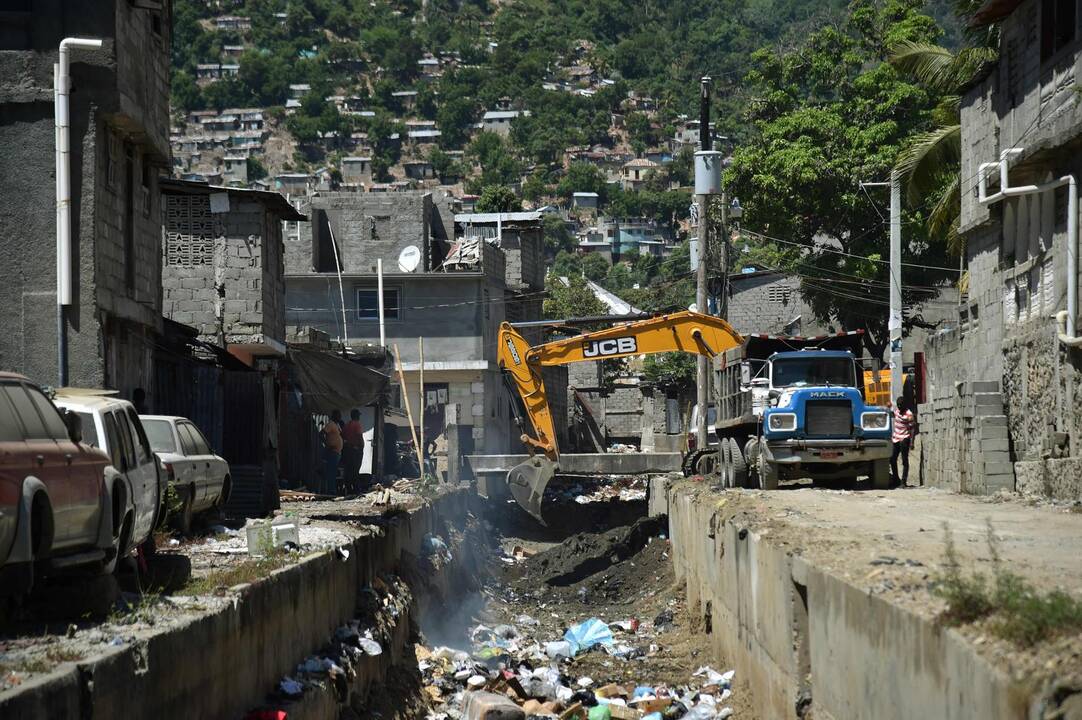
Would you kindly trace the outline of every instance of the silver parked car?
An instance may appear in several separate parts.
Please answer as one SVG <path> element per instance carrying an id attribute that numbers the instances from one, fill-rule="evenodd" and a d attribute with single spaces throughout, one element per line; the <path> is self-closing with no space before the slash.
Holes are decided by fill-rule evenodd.
<path id="1" fill-rule="evenodd" d="M 126 484 L 125 498 L 129 498 L 132 510 L 131 523 L 125 533 L 125 547 L 121 548 L 122 557 L 147 540 L 161 518 L 165 489 L 164 479 L 159 473 L 159 466 L 138 415 L 132 403 L 116 396 L 114 391 L 74 388 L 58 389 L 53 401 L 59 408 L 76 414 L 81 420 L 82 442 L 105 452 L 110 457 L 112 467 L 123 476 Z"/>
<path id="2" fill-rule="evenodd" d="M 194 516 L 209 511 L 220 512 L 228 499 L 230 488 L 230 472 L 228 463 L 221 457 L 215 454 L 201 431 L 188 419 L 175 416 L 141 415 L 141 419 L 151 446 L 160 460 L 170 485 L 174 486 L 183 503 L 180 525 L 185 532 L 189 530 Z"/>

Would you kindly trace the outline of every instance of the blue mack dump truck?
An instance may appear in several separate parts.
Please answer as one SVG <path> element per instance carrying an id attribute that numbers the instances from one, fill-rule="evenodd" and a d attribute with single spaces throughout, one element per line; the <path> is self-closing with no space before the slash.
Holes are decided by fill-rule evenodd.
<path id="1" fill-rule="evenodd" d="M 808 479 L 815 481 L 869 479 L 875 489 L 890 487 L 891 414 L 888 408 L 864 404 L 863 370 L 857 359 L 861 355 L 863 330 L 811 338 L 769 335 L 746 335 L 744 344 L 714 359 L 714 391 L 717 444 L 689 453 L 684 470 L 705 475 L 718 474 L 722 486 L 776 489 L 781 481 Z"/>

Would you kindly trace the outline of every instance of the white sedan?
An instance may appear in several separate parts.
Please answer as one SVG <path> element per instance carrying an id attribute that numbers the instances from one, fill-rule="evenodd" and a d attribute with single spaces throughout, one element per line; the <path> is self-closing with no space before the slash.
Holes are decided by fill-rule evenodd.
<path id="1" fill-rule="evenodd" d="M 181 529 L 187 532 L 195 515 L 211 510 L 221 513 L 228 499 L 230 488 L 230 470 L 227 461 L 214 453 L 201 431 L 189 419 L 173 416 L 140 415 L 140 418 L 151 446 L 161 461 L 170 485 L 174 486 L 184 503 L 180 523 Z"/>

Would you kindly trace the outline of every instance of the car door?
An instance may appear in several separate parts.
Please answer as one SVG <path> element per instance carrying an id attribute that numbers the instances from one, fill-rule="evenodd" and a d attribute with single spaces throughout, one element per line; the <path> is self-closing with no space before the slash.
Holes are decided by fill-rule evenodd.
<path id="1" fill-rule="evenodd" d="M 126 440 L 126 446 L 132 449 L 128 474 L 134 495 L 135 516 L 133 528 L 133 541 L 141 541 L 149 529 L 156 504 L 156 494 L 151 475 L 155 471 L 150 463 L 149 446 L 144 435 L 141 434 L 141 425 L 137 425 L 138 419 L 131 408 L 121 407 L 114 411 L 118 427 Z"/>
<path id="2" fill-rule="evenodd" d="M 75 521 L 81 529 L 79 534 L 84 542 L 96 541 L 101 521 L 103 505 L 102 501 L 104 477 L 104 465 L 96 455 L 71 439 L 67 426 L 55 405 L 37 388 L 31 385 L 24 385 L 57 446 L 57 451 L 67 468 L 68 480 L 73 492 L 78 494 L 80 511 Z"/>
<path id="3" fill-rule="evenodd" d="M 192 432 L 193 426 L 187 422 L 178 422 L 177 429 L 185 459 L 183 463 L 185 467 L 184 486 L 193 488 L 193 507 L 199 510 L 202 506 L 203 486 L 205 482 L 201 468 L 199 450 Z"/>
<path id="4" fill-rule="evenodd" d="M 84 494 L 69 482 L 69 470 L 67 462 L 62 456 L 54 439 L 46 427 L 32 399 L 21 382 L 5 382 L 0 387 L 23 426 L 26 451 L 30 461 L 29 475 L 39 478 L 46 487 L 52 509 L 54 529 L 53 538 L 54 547 L 60 548 L 79 543 L 84 521 Z"/>
<path id="5" fill-rule="evenodd" d="M 0 565 L 6 560 L 10 552 L 15 535 L 23 480 L 30 473 L 31 467 L 30 458 L 23 435 L 22 425 L 5 393 L 0 392 Z"/>
<path id="6" fill-rule="evenodd" d="M 143 485 L 143 495 L 144 503 L 139 509 L 139 525 L 135 539 L 139 539 L 149 532 L 153 524 L 160 498 L 158 462 L 154 454 L 142 423 L 133 406 L 127 406 L 125 410 L 133 435 L 137 458 L 140 481 Z"/>
<path id="7" fill-rule="evenodd" d="M 203 477 L 203 501 L 208 505 L 214 504 L 220 494 L 225 474 L 204 435 L 196 426 L 191 425 L 190 429 L 200 453 L 200 471 Z"/>

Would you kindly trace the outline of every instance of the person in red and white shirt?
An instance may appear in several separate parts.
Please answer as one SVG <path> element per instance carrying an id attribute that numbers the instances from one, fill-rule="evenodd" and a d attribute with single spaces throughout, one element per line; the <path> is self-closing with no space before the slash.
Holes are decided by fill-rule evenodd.
<path id="1" fill-rule="evenodd" d="M 898 397 L 894 407 L 892 439 L 893 443 L 893 449 L 891 461 L 892 477 L 895 485 L 906 486 L 909 472 L 909 457 L 914 431 L 915 418 L 913 413 L 904 397 Z M 897 462 L 900 455 L 902 460 L 902 474 L 899 478 Z"/>

